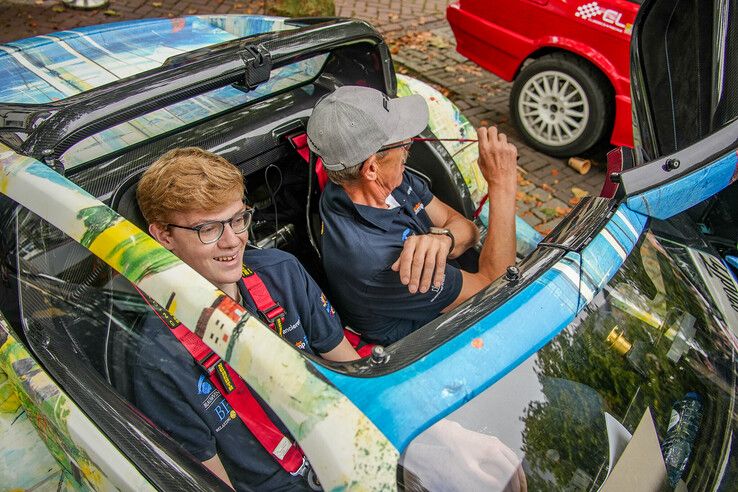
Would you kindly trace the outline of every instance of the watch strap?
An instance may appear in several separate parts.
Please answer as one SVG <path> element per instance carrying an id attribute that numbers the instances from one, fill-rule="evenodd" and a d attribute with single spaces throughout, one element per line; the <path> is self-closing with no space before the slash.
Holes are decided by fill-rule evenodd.
<path id="1" fill-rule="evenodd" d="M 455 246 L 455 238 L 451 232 L 451 231 L 445 228 L 435 227 L 430 227 L 429 232 L 431 234 L 440 235 L 444 235 L 448 236 L 451 240 L 451 246 L 448 254 L 450 255 L 453 250 Z"/>

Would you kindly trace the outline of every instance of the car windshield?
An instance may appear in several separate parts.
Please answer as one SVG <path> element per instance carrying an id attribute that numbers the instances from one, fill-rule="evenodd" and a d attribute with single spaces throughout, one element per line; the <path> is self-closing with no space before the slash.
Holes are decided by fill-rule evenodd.
<path id="1" fill-rule="evenodd" d="M 0 72 L 5 76 L 0 91 L 0 100 L 4 103 L 29 104 L 41 104 L 62 100 L 80 93 L 160 66 L 171 57 L 207 46 L 225 42 L 241 37 L 295 28 L 280 18 L 242 15 L 210 15 L 168 19 L 148 19 L 85 27 L 5 43 L 0 51 Z"/>
<path id="2" fill-rule="evenodd" d="M 480 463 L 472 474 L 456 473 L 452 479 L 471 484 L 485 479 L 493 490 L 521 479 L 513 473 L 514 465 L 521 459 L 529 490 L 538 490 L 622 490 L 624 476 L 645 472 L 657 481 L 662 460 L 660 449 L 673 419 L 672 410 L 696 395 L 702 406 L 697 413 L 697 437 L 682 477 L 690 490 L 715 490 L 738 479 L 738 466 L 730 454 L 737 413 L 734 406 L 736 365 L 733 340 L 721 318 L 710 310 L 694 284 L 654 235 L 649 231 L 612 280 L 563 332 L 499 381 L 412 441 L 403 456 L 407 488 L 437 488 L 442 478 L 437 470 L 468 470 L 470 462 Z M 460 438 L 464 443 L 462 452 L 446 451 Z"/>
<path id="3" fill-rule="evenodd" d="M 318 55 L 271 71 L 270 79 L 251 91 L 246 91 L 233 86 L 222 87 L 193 98 L 173 104 L 120 124 L 86 138 L 73 146 L 61 158 L 67 170 L 158 136 L 166 134 L 192 124 L 288 89 L 305 83 L 315 78 L 320 72 L 329 55 Z"/>

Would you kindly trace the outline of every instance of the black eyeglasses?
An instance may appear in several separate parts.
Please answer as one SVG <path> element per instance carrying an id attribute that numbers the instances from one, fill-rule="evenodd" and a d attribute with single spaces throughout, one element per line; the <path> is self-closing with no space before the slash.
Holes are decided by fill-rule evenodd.
<path id="1" fill-rule="evenodd" d="M 407 151 L 409 149 L 413 142 L 413 140 L 409 140 L 411 141 L 406 141 L 401 143 L 393 144 L 387 146 L 381 147 L 378 151 L 378 152 L 382 152 L 387 151 L 398 148 L 403 148 Z"/>
<path id="2" fill-rule="evenodd" d="M 191 227 L 172 224 L 167 224 L 167 227 L 174 227 L 182 229 L 192 230 L 197 232 L 199 240 L 204 244 L 210 244 L 218 241 L 221 237 L 224 231 L 226 224 L 229 224 L 235 234 L 239 234 L 245 232 L 251 223 L 254 211 L 251 207 L 241 212 L 228 219 L 221 221 L 210 221 Z"/>

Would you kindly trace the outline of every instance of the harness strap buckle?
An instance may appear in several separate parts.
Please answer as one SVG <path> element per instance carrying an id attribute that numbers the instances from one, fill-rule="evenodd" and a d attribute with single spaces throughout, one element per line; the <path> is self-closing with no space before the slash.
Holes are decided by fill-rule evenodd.
<path id="1" fill-rule="evenodd" d="M 302 465 L 295 471 L 290 474 L 294 476 L 299 476 L 303 477 L 306 481 L 310 489 L 314 491 L 321 491 L 323 490 L 317 477 L 314 470 L 308 460 L 303 456 Z"/>
<path id="2" fill-rule="evenodd" d="M 277 302 L 275 301 L 273 305 L 265 309 L 260 309 L 257 311 L 260 319 L 266 323 L 267 325 L 281 337 L 283 336 L 283 324 L 286 316 L 286 312 L 282 306 Z"/>
<path id="3" fill-rule="evenodd" d="M 211 374 L 215 369 L 216 366 L 221 359 L 215 352 L 211 351 L 201 359 L 196 361 L 199 367 L 203 369 L 207 374 Z"/>
<path id="4" fill-rule="evenodd" d="M 285 310 L 279 303 L 275 301 L 273 305 L 265 309 L 259 309 L 258 313 L 261 319 L 265 322 L 271 324 L 280 317 L 285 315 Z"/>
<path id="5" fill-rule="evenodd" d="M 301 465 L 296 471 L 289 473 L 293 476 L 300 476 L 305 478 L 311 468 L 310 464 L 304 456 L 303 456 Z"/>

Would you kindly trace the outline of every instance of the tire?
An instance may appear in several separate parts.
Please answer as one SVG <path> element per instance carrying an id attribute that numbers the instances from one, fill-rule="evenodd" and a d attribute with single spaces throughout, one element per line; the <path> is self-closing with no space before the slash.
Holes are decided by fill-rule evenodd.
<path id="1" fill-rule="evenodd" d="M 556 53 L 539 58 L 524 68 L 515 80 L 510 96 L 510 112 L 514 122 L 525 140 L 531 147 L 555 157 L 565 157 L 582 154 L 600 141 L 611 127 L 612 111 L 612 92 L 609 82 L 601 72 L 584 60 L 568 53 Z M 562 106 L 565 101 L 569 107 Z"/>

